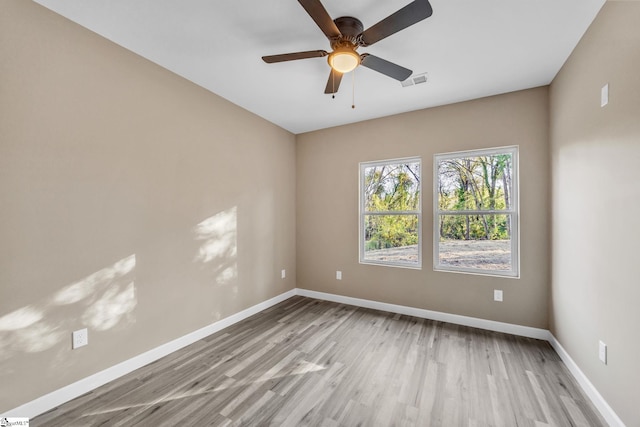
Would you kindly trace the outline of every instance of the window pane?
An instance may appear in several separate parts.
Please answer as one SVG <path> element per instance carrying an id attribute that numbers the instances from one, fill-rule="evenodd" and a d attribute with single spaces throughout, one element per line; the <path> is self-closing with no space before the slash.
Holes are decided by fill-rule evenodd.
<path id="1" fill-rule="evenodd" d="M 368 261 L 374 261 L 408 263 L 418 265 L 419 260 L 418 243 L 418 215 L 365 215 L 364 218 L 364 259 Z"/>
<path id="2" fill-rule="evenodd" d="M 366 212 L 407 211 L 418 211 L 420 199 L 419 191 L 420 187 L 420 162 L 410 162 L 381 165 L 373 165 L 364 168 L 363 190 L 364 194 L 364 208 Z"/>
<path id="3" fill-rule="evenodd" d="M 438 252 L 438 263 L 440 267 L 451 267 L 465 269 L 474 269 L 500 271 L 512 271 L 511 242 L 511 215 L 440 215 L 438 219 L 440 234 Z"/>
<path id="4" fill-rule="evenodd" d="M 437 164 L 438 172 L 438 208 L 442 211 L 483 210 L 497 210 L 510 209 L 512 202 L 513 158 L 512 153 L 506 153 L 483 156 L 474 156 L 444 159 L 439 160 Z"/>

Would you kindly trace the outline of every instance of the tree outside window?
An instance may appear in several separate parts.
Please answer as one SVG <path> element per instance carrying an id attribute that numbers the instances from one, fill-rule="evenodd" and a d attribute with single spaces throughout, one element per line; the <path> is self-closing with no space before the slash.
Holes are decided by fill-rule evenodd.
<path id="1" fill-rule="evenodd" d="M 518 224 L 517 147 L 501 148 L 435 155 L 434 163 L 434 266 L 436 270 L 498 275 L 519 277 L 518 237 Z"/>
<path id="2" fill-rule="evenodd" d="M 413 158 L 376 162 L 360 163 L 360 263 L 366 263 L 421 268 L 421 206 L 420 202 L 421 192 L 421 164 L 420 159 Z"/>

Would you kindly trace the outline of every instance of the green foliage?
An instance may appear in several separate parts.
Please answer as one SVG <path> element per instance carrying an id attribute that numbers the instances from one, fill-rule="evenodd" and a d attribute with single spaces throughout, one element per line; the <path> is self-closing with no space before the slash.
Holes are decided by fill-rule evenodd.
<path id="1" fill-rule="evenodd" d="M 370 250 L 392 248 L 418 244 L 418 219 L 417 215 L 370 215 L 365 217 L 366 250 Z"/>
<path id="2" fill-rule="evenodd" d="M 507 209 L 510 205 L 512 159 L 510 154 L 500 154 L 496 155 L 447 159 L 438 162 L 438 206 L 440 211 L 455 213 L 450 215 L 440 214 L 440 240 L 501 240 L 510 238 L 510 216 L 497 213 L 501 210 Z M 494 211 L 484 215 L 483 211 Z"/>
<path id="3" fill-rule="evenodd" d="M 396 164 L 370 167 L 365 169 L 364 191 L 366 213 L 377 213 L 365 216 L 365 250 L 392 248 L 418 244 L 418 217 L 415 213 L 420 207 L 420 165 L 417 163 Z"/>
<path id="4" fill-rule="evenodd" d="M 504 240 L 510 238 L 508 223 L 509 219 L 508 215 L 501 215 L 486 214 L 482 215 L 440 215 L 440 234 L 441 240 Z M 489 232 L 487 235 L 487 228 Z"/>
<path id="5" fill-rule="evenodd" d="M 496 155 L 445 159 L 438 162 L 438 196 L 440 240 L 498 240 L 511 239 L 510 216 L 499 212 L 510 207 L 512 176 L 512 154 L 498 154 Z M 418 243 L 418 212 L 420 205 L 420 164 L 416 162 L 379 165 L 365 168 L 363 185 L 365 214 L 365 251 L 414 245 Z"/>

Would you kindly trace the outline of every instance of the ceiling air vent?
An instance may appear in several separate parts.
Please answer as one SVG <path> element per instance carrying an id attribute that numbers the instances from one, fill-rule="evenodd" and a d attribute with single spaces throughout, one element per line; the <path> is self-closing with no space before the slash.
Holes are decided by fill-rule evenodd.
<path id="1" fill-rule="evenodd" d="M 402 87 L 408 87 L 428 82 L 427 81 L 427 73 L 423 73 L 412 76 L 408 79 L 401 82 Z"/>

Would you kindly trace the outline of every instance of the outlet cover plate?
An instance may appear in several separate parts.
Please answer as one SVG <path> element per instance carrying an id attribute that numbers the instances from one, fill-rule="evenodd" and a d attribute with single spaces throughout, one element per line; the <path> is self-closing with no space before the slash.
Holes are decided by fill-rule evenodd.
<path id="1" fill-rule="evenodd" d="M 494 301 L 502 302 L 503 300 L 503 291 L 501 290 L 494 290 Z"/>
<path id="2" fill-rule="evenodd" d="M 72 349 L 76 349 L 80 347 L 88 345 L 88 332 L 87 328 L 86 328 L 72 332 Z"/>
<path id="3" fill-rule="evenodd" d="M 607 82 L 601 89 L 601 107 L 605 107 L 609 102 L 609 85 Z"/>
<path id="4" fill-rule="evenodd" d="M 600 341 L 599 342 L 599 358 L 602 363 L 607 364 L 607 346 L 604 342 Z"/>

